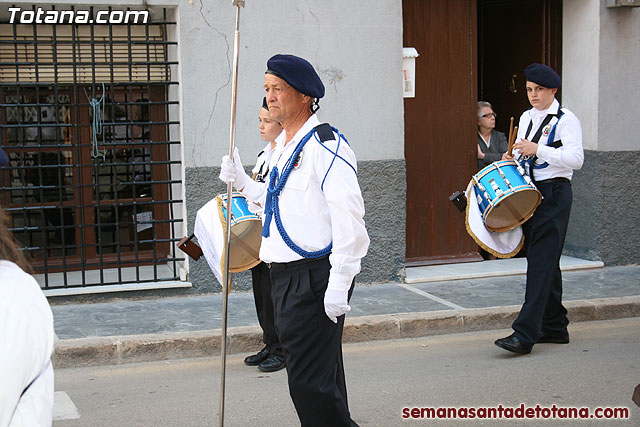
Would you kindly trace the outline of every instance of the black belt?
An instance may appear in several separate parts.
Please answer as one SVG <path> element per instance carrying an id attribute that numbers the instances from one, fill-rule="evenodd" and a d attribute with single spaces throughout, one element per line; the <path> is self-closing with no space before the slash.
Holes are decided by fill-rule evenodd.
<path id="1" fill-rule="evenodd" d="M 562 177 L 557 177 L 559 178 L 554 178 L 538 181 L 534 181 L 534 184 L 538 185 L 539 184 L 543 184 L 559 182 L 566 182 L 570 183 L 570 180 L 566 178 Z"/>
<path id="2" fill-rule="evenodd" d="M 268 268 L 276 270 L 280 270 L 287 269 L 304 264 L 315 262 L 323 261 L 329 258 L 329 255 L 318 258 L 304 258 L 299 260 L 283 263 L 272 262 L 272 263 L 265 262 Z"/>

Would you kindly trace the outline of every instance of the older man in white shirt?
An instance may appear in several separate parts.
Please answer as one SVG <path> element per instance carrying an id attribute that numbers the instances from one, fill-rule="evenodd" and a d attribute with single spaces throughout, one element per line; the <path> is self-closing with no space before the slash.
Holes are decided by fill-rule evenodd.
<path id="1" fill-rule="evenodd" d="M 270 266 L 277 332 L 285 353 L 290 393 L 302 426 L 355 426 L 348 409 L 341 343 L 345 315 L 350 309 L 348 303 L 355 276 L 360 270 L 360 262 L 367 252 L 369 241 L 363 218 L 364 205 L 358 181 L 355 155 L 344 136 L 327 124 L 321 124 L 315 114 L 319 99 L 324 96 L 324 85 L 310 63 L 294 55 L 276 55 L 269 59 L 265 76 L 266 97 L 271 118 L 279 121 L 284 128 L 270 162 L 270 175 L 266 185 L 251 180 L 244 172 L 237 153 L 233 161 L 224 156 L 220 176 L 224 182 L 231 182 L 251 200 L 260 203 L 265 209 L 260 258 Z"/>

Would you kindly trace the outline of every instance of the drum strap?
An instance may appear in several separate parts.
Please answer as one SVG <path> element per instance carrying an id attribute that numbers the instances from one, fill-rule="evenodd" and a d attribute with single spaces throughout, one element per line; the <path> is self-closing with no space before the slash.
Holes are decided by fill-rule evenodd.
<path id="1" fill-rule="evenodd" d="M 265 158 L 264 160 L 263 158 L 263 162 L 258 171 L 253 177 L 255 181 L 264 183 L 265 181 L 265 177 L 267 177 L 269 172 L 269 165 Z M 257 157 L 259 158 L 264 154 L 264 150 L 262 150 L 258 155 Z"/>
<path id="2" fill-rule="evenodd" d="M 294 243 L 286 232 L 281 220 L 278 201 L 279 195 L 284 187 L 291 172 L 299 161 L 302 150 L 311 137 L 317 134 L 316 138 L 324 148 L 328 150 L 334 154 L 334 158 L 324 177 L 321 188 L 336 158 L 339 158 L 346 162 L 355 172 L 355 168 L 351 165 L 343 158 L 337 154 L 341 140 L 348 142 L 338 130 L 332 127 L 328 123 L 324 123 L 317 126 L 306 134 L 301 140 L 285 165 L 283 173 L 280 176 L 276 165 L 271 171 L 267 191 L 265 207 L 264 211 L 265 219 L 262 231 L 262 237 L 270 237 L 270 225 L 273 217 L 280 235 L 289 248 L 305 258 L 319 258 L 328 255 L 331 251 L 332 247 L 332 243 L 323 249 L 311 252 L 304 250 Z M 324 145 L 324 142 L 335 139 L 333 132 L 338 133 L 338 144 L 335 152 Z"/>
<path id="3" fill-rule="evenodd" d="M 536 143 L 540 140 L 543 130 L 550 122 L 556 116 L 558 119 L 552 128 L 546 141 L 552 141 L 546 145 L 554 148 L 558 148 L 562 146 L 561 140 L 553 141 L 557 124 L 564 113 L 559 105 L 558 113 L 554 114 L 548 114 L 538 128 L 534 136 L 530 141 Z M 532 180 L 535 181 L 534 174 L 534 169 L 540 169 L 548 167 L 548 163 L 546 162 L 541 165 L 536 165 L 537 156 L 535 155 L 528 158 L 524 158 L 521 162 L 522 167 L 524 168 L 526 163 L 528 166 L 529 174 Z M 528 138 L 533 126 L 533 121 L 530 121 L 529 125 L 525 134 L 525 139 Z"/>

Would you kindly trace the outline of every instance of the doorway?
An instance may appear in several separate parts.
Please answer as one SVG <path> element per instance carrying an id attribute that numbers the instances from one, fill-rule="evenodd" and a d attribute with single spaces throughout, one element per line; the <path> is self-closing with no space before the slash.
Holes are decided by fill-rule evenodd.
<path id="1" fill-rule="evenodd" d="M 527 107 L 523 70 L 531 61 L 549 64 L 560 73 L 562 5 L 560 0 L 509 1 L 501 0 L 428 0 L 403 0 L 403 43 L 405 47 L 415 47 L 420 55 L 416 60 L 415 98 L 405 98 L 405 153 L 407 177 L 406 266 L 411 266 L 476 261 L 481 260 L 477 246 L 466 232 L 464 213 L 459 212 L 448 199 L 456 191 L 464 190 L 477 168 L 476 128 L 477 124 L 477 100 L 486 100 L 492 103 L 498 113 L 497 129 L 508 132 L 509 116 L 518 117 Z"/>
<path id="2" fill-rule="evenodd" d="M 562 2 L 558 0 L 509 1 L 493 0 L 478 0 L 478 99 L 490 102 L 498 115 L 496 119 L 496 129 L 508 134 L 510 117 L 514 117 L 515 125 L 523 111 L 531 107 L 526 98 L 524 68 L 532 62 L 539 62 L 549 65 L 561 75 L 561 38 Z M 560 100 L 560 89 L 557 96 Z"/>

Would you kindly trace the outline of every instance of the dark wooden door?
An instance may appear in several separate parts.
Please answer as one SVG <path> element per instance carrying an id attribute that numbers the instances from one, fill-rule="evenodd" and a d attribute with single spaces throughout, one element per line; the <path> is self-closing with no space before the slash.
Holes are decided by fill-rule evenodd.
<path id="1" fill-rule="evenodd" d="M 558 0 L 532 0 L 524 1 L 478 0 L 478 70 L 479 74 L 478 87 L 479 100 L 489 101 L 497 112 L 496 129 L 508 133 L 509 127 L 509 118 L 513 115 L 516 126 L 520 114 L 526 109 L 530 108 L 525 91 L 524 67 L 533 62 L 545 63 L 561 74 L 561 12 L 562 2 Z"/>
<path id="2" fill-rule="evenodd" d="M 416 97 L 405 99 L 405 154 L 407 174 L 407 229 L 406 264 L 410 266 L 480 259 L 477 246 L 466 232 L 464 214 L 455 209 L 447 197 L 455 191 L 464 189 L 475 171 L 476 98 L 476 21 L 477 17 L 476 2 L 467 0 L 403 0 L 404 47 L 415 47 L 420 55 L 416 60 Z"/>

